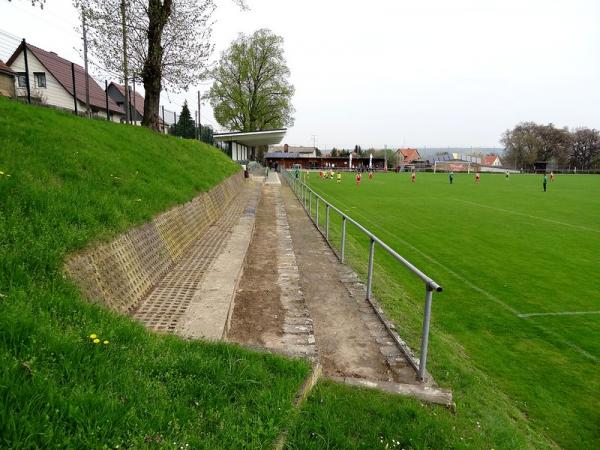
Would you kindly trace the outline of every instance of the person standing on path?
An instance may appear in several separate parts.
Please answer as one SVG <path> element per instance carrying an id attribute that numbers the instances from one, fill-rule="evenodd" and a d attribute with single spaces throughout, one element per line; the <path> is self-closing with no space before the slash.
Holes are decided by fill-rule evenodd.
<path id="1" fill-rule="evenodd" d="M 544 174 L 543 181 L 543 191 L 546 192 L 547 190 L 547 176 L 548 175 Z"/>
<path id="2" fill-rule="evenodd" d="M 454 176 L 453 171 L 450 171 L 449 174 L 449 183 L 452 184 L 453 184 L 453 180 Z"/>

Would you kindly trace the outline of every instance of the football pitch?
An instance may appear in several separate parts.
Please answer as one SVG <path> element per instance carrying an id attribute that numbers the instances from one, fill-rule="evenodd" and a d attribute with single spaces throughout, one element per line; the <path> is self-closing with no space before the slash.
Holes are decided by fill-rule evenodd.
<path id="1" fill-rule="evenodd" d="M 356 186 L 353 174 L 343 173 L 341 182 L 322 180 L 313 171 L 307 182 L 322 196 L 368 229 L 444 287 L 444 293 L 434 294 L 431 341 L 428 367 L 441 386 L 452 388 L 461 415 L 461 396 L 468 391 L 473 402 L 475 380 L 463 380 L 451 374 L 452 361 L 460 360 L 473 365 L 491 381 L 498 395 L 507 397 L 529 419 L 530 426 L 565 448 L 596 448 L 600 443 L 600 295 L 597 290 L 600 262 L 600 176 L 559 175 L 543 193 L 541 175 L 502 175 L 482 174 L 480 183 L 476 185 L 473 174 L 456 174 L 451 186 L 447 174 L 418 173 L 414 184 L 407 173 L 377 173 L 371 181 L 364 174 L 360 186 Z M 382 251 L 376 251 L 374 292 L 398 327 L 399 333 L 418 351 L 424 290 L 423 285 Z M 349 225 L 348 255 L 350 263 L 361 273 L 365 273 L 368 239 Z M 332 213 L 330 222 L 332 242 L 338 242 L 340 222 Z M 456 351 L 449 352 L 444 340 L 456 342 Z M 324 226 L 325 210 L 320 208 L 320 225 Z"/>

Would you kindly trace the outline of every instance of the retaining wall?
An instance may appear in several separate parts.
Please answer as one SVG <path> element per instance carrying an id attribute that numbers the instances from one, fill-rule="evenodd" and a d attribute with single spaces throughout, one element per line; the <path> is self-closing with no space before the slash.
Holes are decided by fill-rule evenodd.
<path id="1" fill-rule="evenodd" d="M 212 223 L 221 216 L 230 202 L 239 192 L 243 185 L 243 172 L 238 172 L 207 192 L 202 193 L 189 202 L 173 208 L 157 216 L 150 222 L 137 227 L 119 236 L 109 243 L 101 244 L 70 256 L 65 264 L 65 271 L 77 284 L 89 300 L 100 303 L 120 312 L 126 313 L 134 310 L 152 288 L 179 259 L 192 241 L 200 237 Z"/>

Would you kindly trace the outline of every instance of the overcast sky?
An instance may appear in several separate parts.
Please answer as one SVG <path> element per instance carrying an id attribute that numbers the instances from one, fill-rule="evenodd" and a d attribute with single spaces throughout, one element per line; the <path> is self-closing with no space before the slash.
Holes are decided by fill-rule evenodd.
<path id="1" fill-rule="evenodd" d="M 285 141 L 294 145 L 311 145 L 315 134 L 317 146 L 321 148 L 362 146 L 379 148 L 405 146 L 428 147 L 498 147 L 501 133 L 521 121 L 551 122 L 559 126 L 600 128 L 600 0 L 382 0 L 359 1 L 345 0 L 246 0 L 252 10 L 243 13 L 230 0 L 218 0 L 213 37 L 216 48 L 213 60 L 241 32 L 250 33 L 260 28 L 269 28 L 284 38 L 285 51 L 294 87 L 295 125 L 289 129 Z M 80 63 L 76 48 L 81 46 L 79 37 L 73 30 L 78 18 L 69 0 L 48 0 L 44 11 L 31 7 L 27 0 L 0 0 L 0 29 L 25 38 L 33 44 Z M 196 97 L 196 88 L 206 89 L 208 85 L 199 85 L 188 93 L 168 96 L 174 107 L 187 98 L 191 103 Z M 208 105 L 203 105 L 203 118 L 216 126 Z M 5 57 L 0 44 L 0 57 Z"/>

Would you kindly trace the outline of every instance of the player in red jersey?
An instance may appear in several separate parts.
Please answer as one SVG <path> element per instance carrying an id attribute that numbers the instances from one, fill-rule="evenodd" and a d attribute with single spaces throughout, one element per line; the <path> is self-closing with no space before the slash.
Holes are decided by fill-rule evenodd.
<path id="1" fill-rule="evenodd" d="M 415 183 L 416 181 L 416 173 L 413 171 L 411 175 L 411 182 Z"/>
<path id="2" fill-rule="evenodd" d="M 356 185 L 359 186 L 361 181 L 361 176 L 360 172 L 357 172 L 356 177 Z"/>

